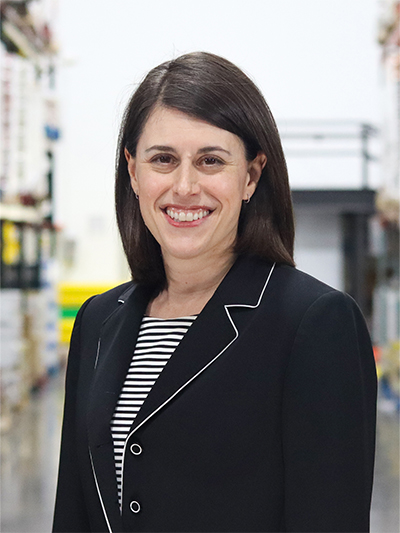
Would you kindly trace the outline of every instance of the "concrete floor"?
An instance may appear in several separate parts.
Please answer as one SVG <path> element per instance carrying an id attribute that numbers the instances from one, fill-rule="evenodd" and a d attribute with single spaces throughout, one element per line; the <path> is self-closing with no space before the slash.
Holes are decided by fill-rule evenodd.
<path id="1" fill-rule="evenodd" d="M 52 518 L 57 472 L 63 393 L 63 376 L 59 375 L 51 380 L 43 391 L 37 394 L 23 412 L 16 416 L 12 428 L 1 436 L 1 520 L 0 531 L 4 533 L 47 533 L 51 531 Z M 371 533 L 398 533 L 399 529 L 399 417 L 389 405 L 381 401 L 378 421 L 376 471 L 371 518 Z"/>

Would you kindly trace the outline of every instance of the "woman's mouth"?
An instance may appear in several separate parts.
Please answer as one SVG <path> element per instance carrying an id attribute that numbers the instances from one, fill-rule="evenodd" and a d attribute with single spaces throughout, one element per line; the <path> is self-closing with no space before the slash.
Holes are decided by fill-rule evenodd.
<path id="1" fill-rule="evenodd" d="M 181 227 L 188 227 L 197 226 L 203 222 L 213 211 L 213 210 L 202 207 L 185 208 L 175 207 L 167 207 L 163 209 L 167 220 L 172 226 Z"/>
<path id="2" fill-rule="evenodd" d="M 183 209 L 168 207 L 164 211 L 171 220 L 177 222 L 192 222 L 201 220 L 206 217 L 209 216 L 212 211 L 207 209 L 202 208 L 192 209 Z"/>

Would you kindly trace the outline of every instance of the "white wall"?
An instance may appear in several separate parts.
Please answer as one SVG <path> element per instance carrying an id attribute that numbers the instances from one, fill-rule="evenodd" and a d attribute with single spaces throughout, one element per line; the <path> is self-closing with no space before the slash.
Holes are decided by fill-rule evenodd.
<path id="1" fill-rule="evenodd" d="M 296 213 L 296 225 L 295 258 L 297 268 L 306 272 L 333 287 L 340 290 L 344 289 L 342 276 L 343 266 L 343 259 L 341 247 L 341 241 L 340 218 L 338 214 L 319 214 L 298 210 Z"/>
<path id="2" fill-rule="evenodd" d="M 95 3 L 78 0 L 59 0 L 58 27 L 61 55 L 59 74 L 59 92 L 62 103 L 61 118 L 63 137 L 59 147 L 57 164 L 56 207 L 57 222 L 63 227 L 67 236 L 77 241 L 76 265 L 64 272 L 64 279 L 112 282 L 126 278 L 116 235 L 113 208 L 114 155 L 119 122 L 124 105 L 135 86 L 148 70 L 161 62 L 193 50 L 206 50 L 225 56 L 246 71 L 260 87 L 278 121 L 307 118 L 352 119 L 376 122 L 379 115 L 379 92 L 378 81 L 379 53 L 376 41 L 376 22 L 377 0 L 248 0 L 244 2 L 232 0 L 204 0 L 197 2 L 182 0 L 154 0 L 150 2 L 126 0 L 99 0 Z M 360 183 L 359 166 L 353 162 L 317 163 L 317 167 L 289 158 L 288 165 L 293 187 L 325 188 L 339 186 L 357 187 Z"/>

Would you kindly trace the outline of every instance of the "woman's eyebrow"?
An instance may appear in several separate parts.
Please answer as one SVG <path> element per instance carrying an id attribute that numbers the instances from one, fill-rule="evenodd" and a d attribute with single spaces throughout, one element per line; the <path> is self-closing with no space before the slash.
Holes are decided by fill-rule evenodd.
<path id="1" fill-rule="evenodd" d="M 231 153 L 227 150 L 219 146 L 207 146 L 198 150 L 198 153 L 201 154 L 209 152 L 220 151 L 221 151 L 228 154 L 229 155 L 231 155 Z"/>
<path id="2" fill-rule="evenodd" d="M 161 151 L 165 151 L 172 152 L 176 153 L 176 151 L 173 147 L 164 145 L 154 145 L 149 148 L 145 150 L 146 153 L 154 150 Z"/>
<path id="3" fill-rule="evenodd" d="M 227 150 L 223 148 L 220 146 L 206 146 L 204 147 L 199 149 L 197 153 L 202 154 L 210 152 L 220 151 L 225 153 L 231 156 L 231 153 Z M 170 146 L 166 145 L 154 145 L 145 150 L 146 153 L 152 151 L 161 151 L 177 153 L 176 149 Z"/>

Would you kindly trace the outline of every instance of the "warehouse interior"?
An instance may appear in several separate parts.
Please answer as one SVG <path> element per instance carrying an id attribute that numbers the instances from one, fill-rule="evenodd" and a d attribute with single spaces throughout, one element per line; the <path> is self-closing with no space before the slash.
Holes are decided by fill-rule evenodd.
<path id="1" fill-rule="evenodd" d="M 1 75 L 0 102 L 1 124 L 0 184 L 1 286 L 0 432 L 1 444 L 1 531 L 25 533 L 49 531 L 51 527 L 56 486 L 68 345 L 75 318 L 80 306 L 92 295 L 101 293 L 129 279 L 129 272 L 117 234 L 110 192 L 113 176 L 103 191 L 92 191 L 86 183 L 77 194 L 67 188 L 73 160 L 68 161 L 72 143 L 68 146 L 68 108 L 74 91 L 58 86 L 73 76 L 74 62 L 65 58 L 58 30 L 63 8 L 58 0 L 3 0 L 1 4 Z M 338 289 L 349 293 L 357 302 L 366 318 L 373 344 L 379 383 L 376 468 L 371 517 L 371 533 L 398 532 L 399 522 L 400 306 L 399 289 L 400 93 L 400 2 L 395 0 L 381 1 L 367 0 L 373 8 L 380 88 L 379 125 L 368 119 L 343 118 L 283 119 L 278 122 L 290 172 L 301 177 L 293 182 L 292 193 L 297 229 L 295 256 L 297 267 Z M 311 170 L 320 178 L 310 185 L 306 178 Z M 100 255 L 105 241 L 110 251 L 108 258 Z M 313 9 L 314 0 L 306 0 L 306 9 Z M 94 167 L 102 184 L 105 177 Z"/>

